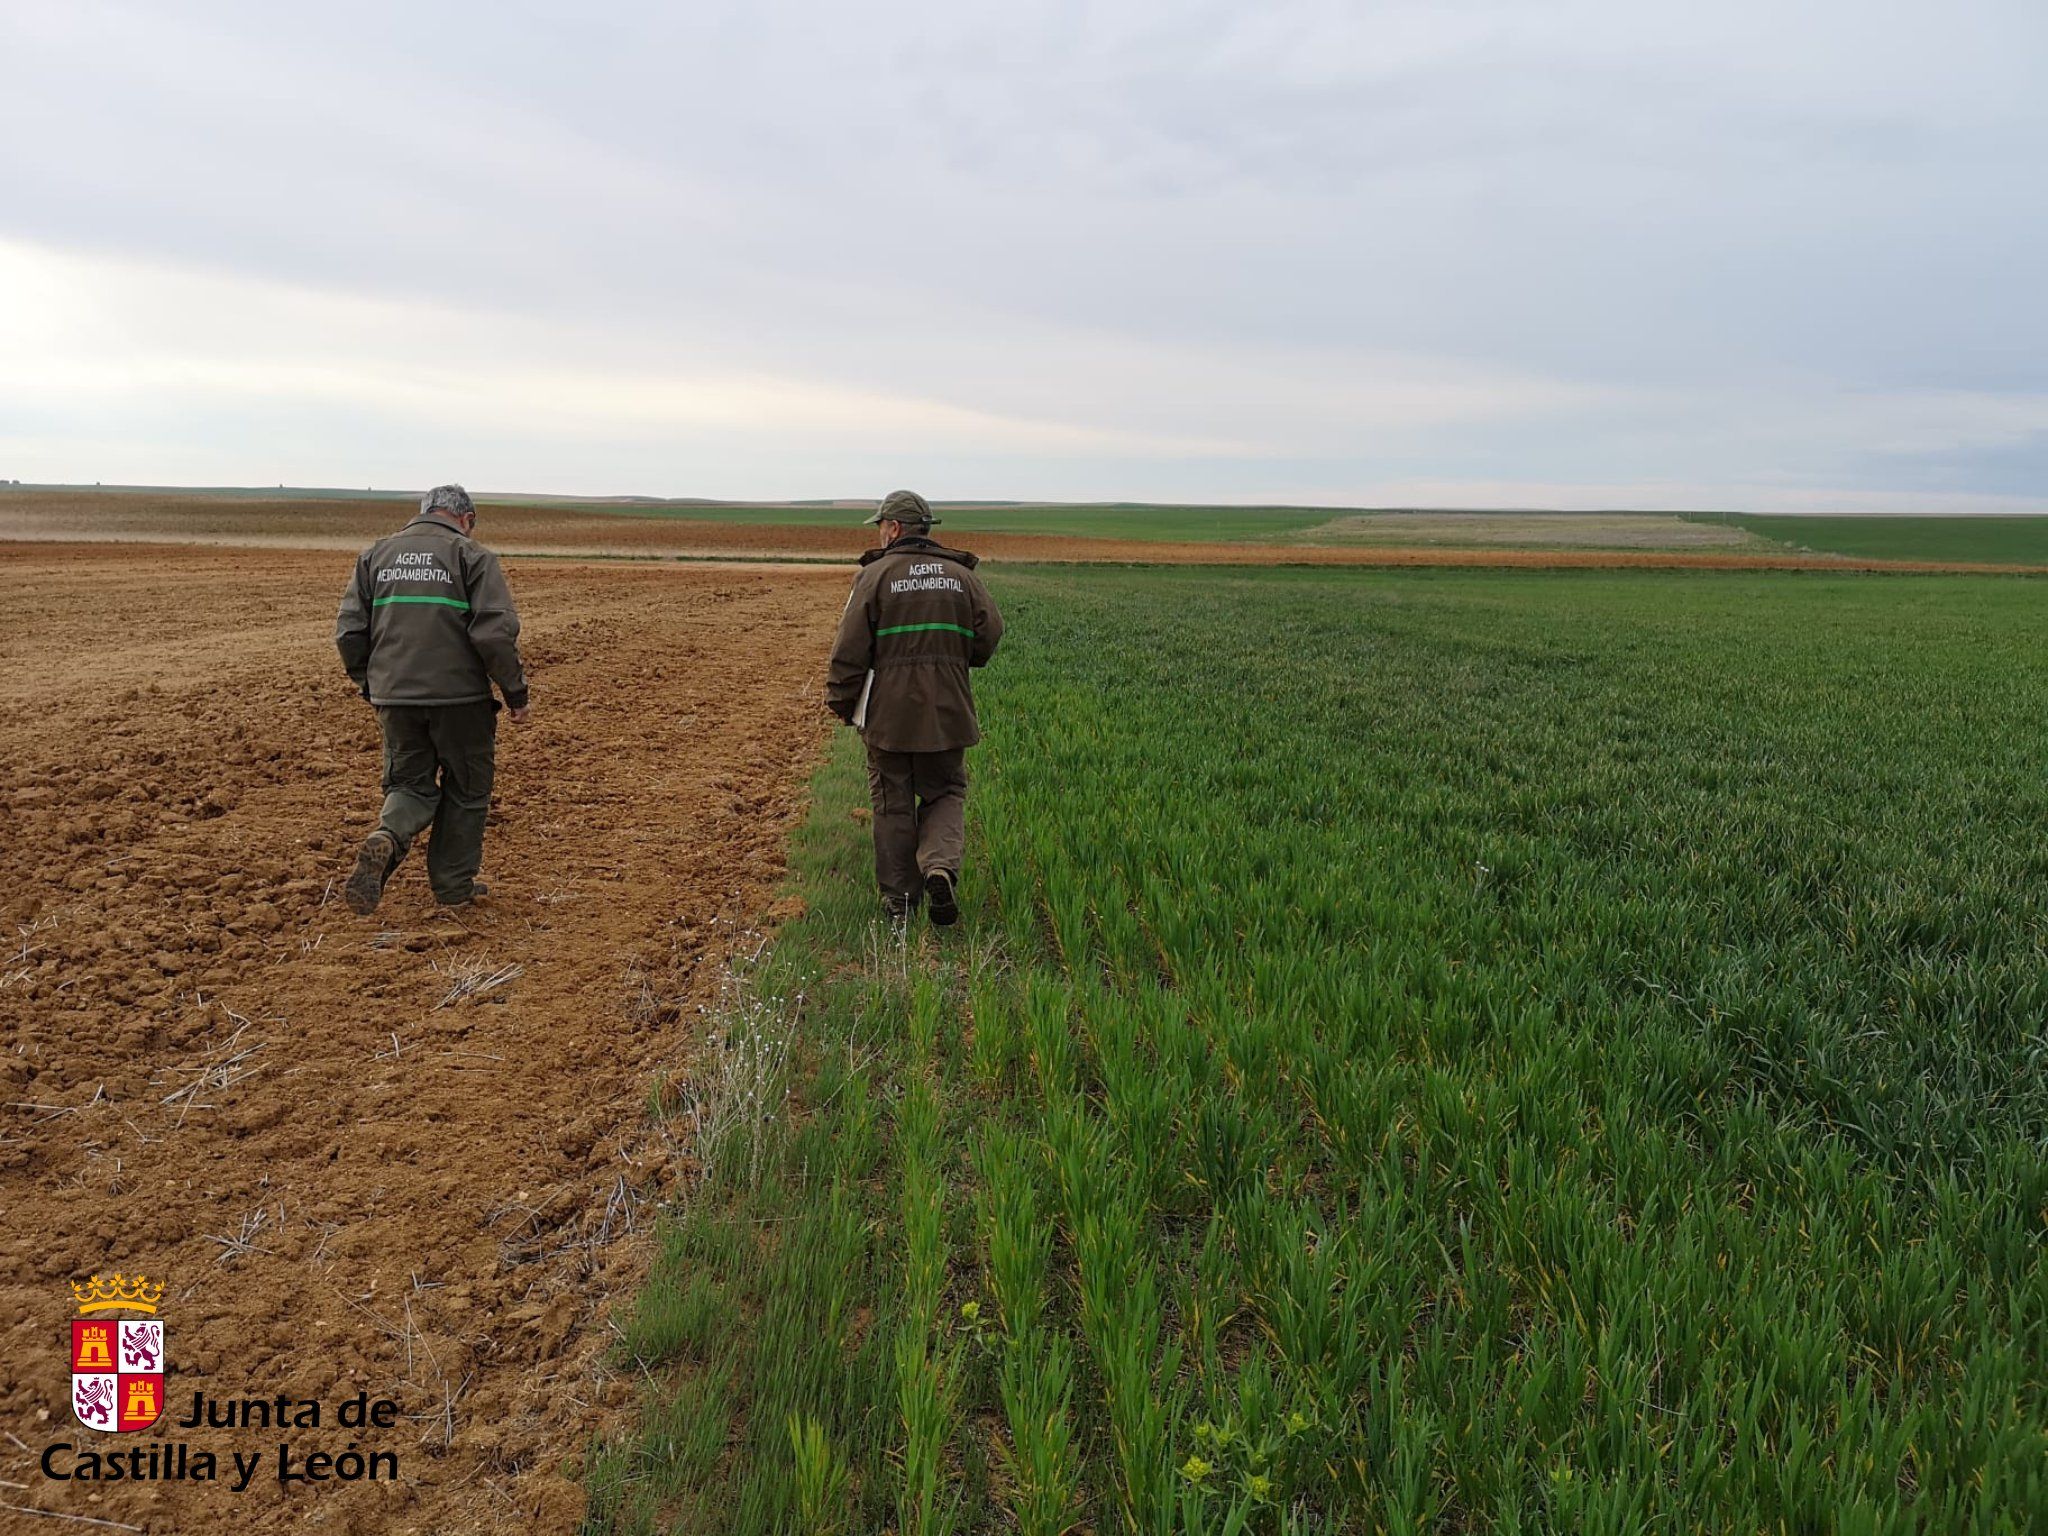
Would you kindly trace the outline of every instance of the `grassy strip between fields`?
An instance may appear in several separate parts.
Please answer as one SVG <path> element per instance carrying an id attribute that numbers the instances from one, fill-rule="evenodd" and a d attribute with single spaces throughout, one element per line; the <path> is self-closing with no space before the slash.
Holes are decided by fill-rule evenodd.
<path id="1" fill-rule="evenodd" d="M 620 1355 L 647 1383 L 641 1420 L 587 1464 L 592 1532 L 1541 1531 L 2029 1532 L 2048 1520 L 2048 1190 L 2041 760 L 2031 587 L 1959 578 L 1022 570 L 997 580 L 1012 634 L 987 681 L 964 930 L 892 945 L 873 923 L 857 744 L 840 740 L 792 857 L 805 912 L 711 1018 L 694 1080 L 658 1091 L 653 1111 L 699 1128 L 704 1181 L 665 1221 L 654 1276 L 624 1324 Z"/>

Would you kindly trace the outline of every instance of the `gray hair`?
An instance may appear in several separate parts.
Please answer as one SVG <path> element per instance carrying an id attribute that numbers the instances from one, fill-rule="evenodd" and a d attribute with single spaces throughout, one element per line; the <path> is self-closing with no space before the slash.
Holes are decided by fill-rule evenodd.
<path id="1" fill-rule="evenodd" d="M 475 515 L 475 507 L 467 491 L 460 484 L 445 484 L 434 488 L 423 496 L 420 503 L 421 515 L 438 512 L 454 517 L 470 517 Z"/>

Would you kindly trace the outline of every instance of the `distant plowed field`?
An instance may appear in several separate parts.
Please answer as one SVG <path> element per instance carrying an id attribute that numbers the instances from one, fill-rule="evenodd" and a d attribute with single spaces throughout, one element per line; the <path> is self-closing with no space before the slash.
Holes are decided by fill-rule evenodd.
<path id="1" fill-rule="evenodd" d="M 0 907 L 8 918 L 0 961 L 0 1318 L 0 1471 L 5 1497 L 143 1530 L 573 1531 L 584 1497 L 564 1476 L 607 1409 L 633 1389 L 604 1367 L 608 1299 L 637 1282 L 649 1215 L 688 1164 L 642 1108 L 654 1067 L 684 1054 L 677 1022 L 710 994 L 738 932 L 768 906 L 823 733 L 818 678 L 843 574 L 510 563 L 527 621 L 536 713 L 528 727 L 503 726 L 483 907 L 453 917 L 432 906 L 416 849 L 377 914 L 360 920 L 341 906 L 338 885 L 379 804 L 376 720 L 341 674 L 327 637 L 349 561 L 331 554 L 17 545 L 0 554 Z M 237 1496 L 225 1484 L 54 1484 L 35 1471 L 45 1443 L 82 1437 L 71 1422 L 65 1341 L 72 1279 L 118 1268 L 166 1280 L 172 1413 L 185 1414 L 195 1387 L 217 1397 L 389 1395 L 406 1415 L 394 1430 L 302 1432 L 298 1449 L 338 1451 L 350 1440 L 401 1454 L 401 1483 L 286 1491 L 268 1474 Z M 275 1434 L 201 1429 L 104 1438 L 266 1449 Z"/>
<path id="2" fill-rule="evenodd" d="M 1647 513 L 1588 514 L 1383 512 L 1254 519 L 1226 508 L 1167 508 L 1105 511 L 1098 521 L 1081 509 L 1044 509 L 1044 523 L 1058 532 L 1020 532 L 1040 520 L 1037 510 L 947 509 L 939 537 L 995 562 L 1596 568 L 2013 570 L 2048 561 L 2048 545 L 2028 529 L 2035 520 L 2009 519 L 2014 540 L 2003 546 L 1974 533 L 1950 551 L 1924 534 L 1911 548 L 1834 551 L 1823 541 L 1825 518 L 1745 519 L 1738 523 Z M 409 507 L 401 499 L 328 496 L 12 490 L 0 494 L 0 544 L 8 540 L 215 543 L 245 548 L 357 549 L 404 521 Z M 714 508 L 616 504 L 506 505 L 485 500 L 478 535 L 501 550 L 538 555 L 677 560 L 832 561 L 853 559 L 875 539 L 859 508 Z"/>
<path id="3" fill-rule="evenodd" d="M 1676 515 L 1640 513 L 1574 514 L 1402 512 L 1352 514 L 1334 518 L 1287 536 L 1289 541 L 1310 544 L 1360 544 L 1430 547 L 1667 550 L 1726 550 L 1784 554 L 1783 547 L 1745 528 L 1692 520 Z"/>

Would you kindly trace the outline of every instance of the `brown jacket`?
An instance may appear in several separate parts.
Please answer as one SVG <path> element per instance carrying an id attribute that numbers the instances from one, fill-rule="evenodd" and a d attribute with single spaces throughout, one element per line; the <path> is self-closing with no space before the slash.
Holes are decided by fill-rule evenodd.
<path id="1" fill-rule="evenodd" d="M 374 705 L 449 705 L 489 701 L 494 680 L 509 706 L 524 707 L 529 698 L 518 646 L 520 622 L 497 556 L 440 518 L 422 515 L 363 552 L 339 607 L 336 644 L 349 676 Z"/>
<path id="2" fill-rule="evenodd" d="M 980 738 L 968 669 L 985 665 L 996 649 L 1004 627 L 1000 613 L 974 569 L 976 556 L 945 548 L 927 537 L 906 534 L 884 548 L 866 553 L 846 605 L 831 656 L 826 691 L 827 707 L 851 724 L 870 667 L 875 674 L 863 736 L 868 745 L 890 752 L 934 752 L 974 746 Z"/>

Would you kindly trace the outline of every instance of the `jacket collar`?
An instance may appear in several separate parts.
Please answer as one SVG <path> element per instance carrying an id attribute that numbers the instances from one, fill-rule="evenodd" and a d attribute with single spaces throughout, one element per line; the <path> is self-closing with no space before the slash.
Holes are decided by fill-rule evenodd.
<path id="1" fill-rule="evenodd" d="M 859 558 L 859 564 L 865 566 L 890 554 L 905 553 L 931 556 L 954 561 L 971 570 L 978 564 L 978 557 L 971 553 L 948 548 L 925 536 L 906 533 L 884 547 L 864 551 Z"/>

